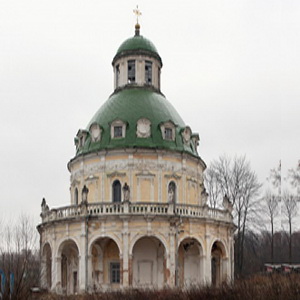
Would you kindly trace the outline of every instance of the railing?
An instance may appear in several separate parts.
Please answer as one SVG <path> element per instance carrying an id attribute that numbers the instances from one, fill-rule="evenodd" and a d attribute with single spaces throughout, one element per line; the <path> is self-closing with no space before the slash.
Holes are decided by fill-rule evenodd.
<path id="1" fill-rule="evenodd" d="M 204 218 L 221 221 L 230 222 L 232 221 L 232 216 L 230 212 L 226 210 L 214 209 L 207 206 L 188 205 L 168 203 L 159 203 L 137 202 L 134 203 L 126 202 L 119 203 L 104 202 L 100 203 L 84 203 L 77 205 L 67 206 L 49 210 L 48 208 L 44 208 L 41 214 L 42 220 L 43 223 L 85 216 L 98 216 L 121 215 L 135 215 L 172 216 L 198 218 Z"/>

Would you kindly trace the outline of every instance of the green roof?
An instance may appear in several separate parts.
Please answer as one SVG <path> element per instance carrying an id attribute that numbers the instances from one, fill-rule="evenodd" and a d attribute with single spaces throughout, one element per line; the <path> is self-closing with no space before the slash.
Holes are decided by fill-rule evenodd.
<path id="1" fill-rule="evenodd" d="M 186 125 L 172 105 L 162 94 L 150 89 L 139 87 L 127 87 L 112 94 L 107 101 L 103 104 L 90 121 L 87 127 L 87 132 L 91 124 L 96 123 L 102 128 L 101 140 L 97 142 L 92 142 L 89 132 L 86 141 L 83 147 L 77 150 L 77 155 L 93 152 L 106 149 L 125 148 L 137 148 L 135 147 L 147 148 L 166 149 L 183 152 L 187 152 L 198 157 L 196 148 L 192 142 L 188 145 L 184 144 L 181 134 L 182 130 Z M 121 120 L 127 124 L 125 138 L 120 138 L 112 139 L 110 133 L 110 124 L 116 120 Z M 142 118 L 147 118 L 151 123 L 151 133 L 150 137 L 144 138 L 137 137 L 136 131 L 137 129 L 137 121 Z M 171 121 L 175 124 L 176 130 L 176 134 L 175 141 L 164 140 L 161 133 L 160 124 Z"/>
<path id="2" fill-rule="evenodd" d="M 114 58 L 114 60 L 118 57 L 123 55 L 130 54 L 133 52 L 136 53 L 137 51 L 146 52 L 150 55 L 152 55 L 157 58 L 161 61 L 161 59 L 155 46 L 151 41 L 144 37 L 140 35 L 136 35 L 126 40 L 120 45 Z"/>

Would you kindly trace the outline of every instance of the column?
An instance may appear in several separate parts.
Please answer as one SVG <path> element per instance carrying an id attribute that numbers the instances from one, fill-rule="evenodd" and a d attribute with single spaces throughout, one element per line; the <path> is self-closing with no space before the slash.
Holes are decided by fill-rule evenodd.
<path id="1" fill-rule="evenodd" d="M 176 267 L 177 262 L 176 261 L 176 255 L 177 247 L 175 239 L 175 234 L 174 230 L 170 229 L 170 233 L 169 237 L 170 241 L 169 256 L 169 265 L 170 275 L 169 279 L 167 283 L 168 284 L 172 287 L 176 286 L 175 285 Z"/>
<path id="2" fill-rule="evenodd" d="M 123 287 L 128 287 L 129 285 L 129 237 L 128 226 L 128 222 L 129 221 L 125 220 L 123 222 L 123 234 L 122 232 L 123 240 L 123 248 L 122 263 L 123 261 L 122 270 L 122 276 L 123 280 L 122 283 Z"/>
<path id="3" fill-rule="evenodd" d="M 62 291 L 62 286 L 61 269 L 61 257 L 57 256 L 54 261 L 53 267 L 52 278 L 52 286 L 56 293 L 61 293 Z"/>
<path id="4" fill-rule="evenodd" d="M 86 247 L 87 239 L 86 232 L 88 228 L 86 228 L 86 224 L 85 220 L 81 223 L 81 227 L 80 244 L 79 246 L 80 250 L 80 254 L 81 254 L 78 259 L 79 261 L 78 271 L 79 275 L 78 277 L 79 279 L 79 292 L 81 292 L 85 291 L 88 283 L 87 281 L 86 274 L 86 270 L 87 264 L 86 260 L 87 258 Z"/>

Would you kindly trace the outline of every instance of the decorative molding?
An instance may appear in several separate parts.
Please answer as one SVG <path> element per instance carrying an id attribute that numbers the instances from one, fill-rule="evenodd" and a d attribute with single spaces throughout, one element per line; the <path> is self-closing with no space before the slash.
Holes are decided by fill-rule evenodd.
<path id="1" fill-rule="evenodd" d="M 188 126 L 186 126 L 182 131 L 181 135 L 182 135 L 183 140 L 184 144 L 189 145 L 189 143 L 191 139 L 192 132 L 190 127 Z"/>
<path id="2" fill-rule="evenodd" d="M 137 137 L 144 138 L 150 137 L 151 133 L 151 123 L 148 119 L 144 118 L 137 120 L 137 132 L 136 130 Z"/>
<path id="3" fill-rule="evenodd" d="M 94 175 L 90 175 L 84 180 L 87 181 L 94 181 L 99 179 L 99 177 Z"/>
<path id="4" fill-rule="evenodd" d="M 195 183 L 198 183 L 197 179 L 196 179 L 192 177 L 188 177 L 187 180 L 187 181 Z"/>
<path id="5" fill-rule="evenodd" d="M 171 173 L 173 174 L 165 174 L 164 177 L 169 179 L 173 178 L 177 180 L 180 179 L 181 179 L 182 176 L 179 175 L 175 173 Z"/>
<path id="6" fill-rule="evenodd" d="M 148 170 L 144 170 L 146 171 L 143 171 L 139 173 L 136 174 L 137 177 L 155 177 L 156 175 L 152 173 L 151 174 Z"/>
<path id="7" fill-rule="evenodd" d="M 71 182 L 71 186 L 73 187 L 80 184 L 80 181 L 79 181 L 75 179 Z"/>
<path id="8" fill-rule="evenodd" d="M 106 176 L 110 178 L 113 177 L 125 177 L 126 175 L 126 173 L 122 173 L 117 171 L 114 172 L 105 174 L 107 175 Z"/>
<path id="9" fill-rule="evenodd" d="M 102 130 L 99 125 L 100 124 L 98 124 L 94 122 L 95 123 L 92 123 L 89 129 L 90 134 L 91 136 L 92 142 L 97 142 L 101 140 L 101 136 Z"/>

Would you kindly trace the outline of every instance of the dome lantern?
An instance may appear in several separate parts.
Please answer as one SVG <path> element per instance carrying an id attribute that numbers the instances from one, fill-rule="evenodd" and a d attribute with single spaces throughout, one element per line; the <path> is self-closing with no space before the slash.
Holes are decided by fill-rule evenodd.
<path id="1" fill-rule="evenodd" d="M 129 85 L 138 86 L 146 86 L 151 87 L 160 92 L 160 75 L 162 64 L 162 60 L 158 53 L 156 48 L 152 42 L 141 35 L 140 34 L 140 25 L 137 18 L 137 22 L 135 26 L 135 35 L 122 43 L 118 49 L 112 63 L 114 71 L 114 90 L 121 89 Z M 138 18 L 141 14 L 138 9 L 134 11 Z"/>

